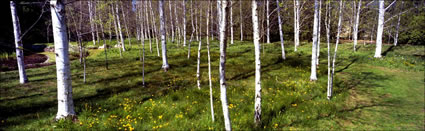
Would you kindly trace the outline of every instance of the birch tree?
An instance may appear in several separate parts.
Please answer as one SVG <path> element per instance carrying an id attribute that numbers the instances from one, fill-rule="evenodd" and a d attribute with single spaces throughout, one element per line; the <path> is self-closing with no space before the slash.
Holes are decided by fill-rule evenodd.
<path id="1" fill-rule="evenodd" d="M 92 8 L 92 4 L 91 0 L 87 1 L 88 3 L 89 16 L 90 26 L 92 37 L 93 45 L 96 45 L 95 32 L 94 27 L 95 29 L 94 24 L 93 13 Z"/>
<path id="2" fill-rule="evenodd" d="M 156 45 L 157 51 L 157 56 L 160 56 L 159 46 L 158 41 L 159 43 L 158 37 L 159 33 L 156 24 L 157 26 L 155 19 L 154 21 L 155 16 L 154 18 L 154 12 L 153 12 L 154 10 L 152 8 L 152 0 L 149 0 L 150 13 L 152 20 L 151 18 L 152 22 L 152 27 L 154 32 Z"/>
<path id="3" fill-rule="evenodd" d="M 233 31 L 234 33 L 233 26 L 233 6 L 232 1 L 229 1 L 231 6 L 230 7 L 230 28 L 231 42 L 229 43 L 233 44 L 234 42 L 234 36 L 233 33 L 234 35 Z"/>
<path id="4" fill-rule="evenodd" d="M 331 75 L 331 64 L 330 66 L 331 61 L 331 57 L 330 50 L 331 47 L 330 42 L 330 28 L 331 14 L 330 5 L 330 1 L 327 1 L 326 7 L 325 24 L 326 30 L 327 46 L 328 65 L 328 70 L 327 87 L 327 97 L 329 100 L 332 95 L 332 89 L 330 85 Z"/>
<path id="5" fill-rule="evenodd" d="M 126 17 L 126 13 L 124 9 L 123 4 L 121 4 L 121 8 L 123 16 L 125 31 L 126 29 L 127 38 L 130 38 L 128 39 L 130 48 L 131 48 L 131 37 L 129 32 L 128 23 Z"/>
<path id="6" fill-rule="evenodd" d="M 254 0 L 252 2 L 252 12 L 253 32 L 253 39 L 255 51 L 255 95 L 254 100 L 255 98 L 254 117 L 254 122 L 257 126 L 260 125 L 261 121 L 261 83 L 260 79 L 261 77 L 261 72 L 260 49 L 260 41 L 258 19 L 258 15 L 257 2 L 258 1 Z"/>
<path id="7" fill-rule="evenodd" d="M 243 17 L 242 13 L 243 15 L 242 10 L 242 0 L 239 0 L 239 7 L 240 11 L 239 9 L 240 13 L 240 40 L 243 41 Z"/>
<path id="8" fill-rule="evenodd" d="M 267 39 L 267 43 L 270 43 L 270 23 L 269 16 L 270 18 L 269 5 L 269 0 L 266 0 L 266 27 L 267 25 L 266 29 L 267 27 L 266 32 L 267 30 L 266 35 Z"/>
<path id="9" fill-rule="evenodd" d="M 343 17 L 342 12 L 343 7 L 344 9 L 344 1 L 342 0 L 340 0 L 339 11 L 338 25 L 337 30 L 337 36 L 336 41 L 335 48 L 332 60 L 332 68 L 331 79 L 329 83 L 330 83 L 330 91 L 328 93 L 328 99 L 331 99 L 332 95 L 333 85 L 333 81 L 335 69 L 335 64 L 337 53 L 337 52 L 339 41 L 341 29 L 342 17 Z"/>
<path id="10" fill-rule="evenodd" d="M 174 37 L 175 37 L 174 33 L 175 35 L 174 30 L 174 21 L 171 19 L 173 18 L 172 13 L 173 15 L 172 10 L 171 1 L 168 1 L 169 9 L 170 13 L 169 11 L 170 17 L 169 21 L 170 20 L 171 27 L 170 31 L 171 29 L 171 40 L 174 44 Z M 177 19 L 177 16 L 176 17 Z"/>
<path id="11" fill-rule="evenodd" d="M 394 46 L 397 46 L 399 33 L 400 22 L 401 16 L 400 18 L 401 14 L 398 14 L 398 19 L 396 27 L 396 31 L 394 39 Z M 404 1 L 402 1 L 402 4 L 401 9 L 403 9 L 404 5 Z"/>
<path id="12" fill-rule="evenodd" d="M 22 41 L 21 35 L 20 24 L 15 1 L 11 0 L 13 1 L 10 1 L 10 6 L 12 19 L 14 32 L 14 36 L 16 53 L 17 65 L 18 65 L 19 79 L 20 83 L 23 84 L 28 82 L 28 77 L 27 79 L 25 68 L 24 57 Z"/>
<path id="13" fill-rule="evenodd" d="M 121 44 L 119 44 L 120 42 L 118 30 L 118 24 L 115 12 L 114 8 L 113 10 L 114 6 L 113 8 L 114 5 L 112 3 L 111 8 L 111 10 L 113 18 L 114 26 L 116 37 L 117 44 L 119 47 L 120 58 L 121 56 L 122 58 L 122 53 Z"/>
<path id="14" fill-rule="evenodd" d="M 187 0 L 183 0 L 185 1 L 182 1 L 183 7 L 183 46 L 186 46 L 186 23 L 187 25 L 186 18 L 186 4 L 185 4 Z"/>
<path id="15" fill-rule="evenodd" d="M 206 37 L 207 47 L 208 63 L 208 75 L 209 81 L 210 99 L 210 103 L 211 115 L 212 121 L 215 121 L 214 116 L 213 95 L 212 88 L 211 71 L 211 66 L 210 51 L 209 34 L 209 25 L 210 9 L 211 1 L 209 1 L 208 4 L 209 5 L 208 7 L 206 21 Z"/>
<path id="16" fill-rule="evenodd" d="M 297 51 L 297 46 L 299 46 L 299 35 L 300 29 L 299 25 L 300 19 L 300 5 L 299 0 L 294 0 L 294 50 Z"/>
<path id="17" fill-rule="evenodd" d="M 358 29 L 360 17 L 361 6 L 362 4 L 362 0 L 359 0 L 358 5 L 359 6 L 355 7 L 357 9 L 356 14 L 355 23 L 354 21 L 353 30 L 353 37 L 352 35 L 353 39 L 353 50 L 356 51 L 356 48 L 358 36 Z"/>
<path id="18" fill-rule="evenodd" d="M 53 32 L 56 61 L 57 84 L 57 88 L 58 94 L 57 93 L 58 101 L 58 111 L 55 118 L 57 120 L 64 118 L 69 117 L 75 118 L 76 114 L 74 110 L 74 106 L 72 96 L 71 74 L 70 69 L 69 54 L 68 50 L 69 46 L 67 35 L 66 23 L 65 14 L 65 6 L 62 0 L 54 0 L 50 1 L 52 21 L 52 26 Z"/>
<path id="19" fill-rule="evenodd" d="M 231 130 L 231 124 L 228 106 L 227 97 L 227 91 L 225 73 L 226 54 L 227 44 L 227 30 L 226 23 L 227 25 L 228 2 L 227 0 L 218 0 L 218 4 L 221 5 L 220 8 L 220 19 L 219 17 L 220 23 L 219 22 L 220 28 L 219 27 L 220 36 L 220 63 L 219 68 L 220 80 L 220 84 L 221 100 L 223 113 L 225 126 L 225 130 Z"/>
<path id="20" fill-rule="evenodd" d="M 279 0 L 276 0 L 277 10 L 278 18 L 279 32 L 281 44 L 282 54 L 282 59 L 284 60 L 286 59 L 284 47 L 284 41 L 283 37 L 282 24 L 280 13 L 280 11 Z"/>
<path id="21" fill-rule="evenodd" d="M 317 67 L 319 64 L 320 48 L 320 44 L 321 36 L 320 38 L 321 30 L 321 12 L 322 0 L 319 0 L 319 8 L 318 19 L 318 23 L 317 38 L 318 36 L 317 41 L 317 48 L 316 55 L 317 53 L 316 58 L 316 63 Z"/>
<path id="22" fill-rule="evenodd" d="M 118 3 L 116 3 L 116 11 L 115 16 L 116 14 L 116 19 L 118 27 L 119 35 L 121 43 L 121 47 L 124 52 L 126 51 L 125 46 L 125 45 L 122 33 L 121 27 L 119 14 Z"/>
<path id="23" fill-rule="evenodd" d="M 150 23 L 151 25 L 150 21 L 151 22 L 149 18 L 148 5 L 147 7 L 148 3 L 147 5 L 147 1 L 148 0 L 144 1 L 145 15 L 146 21 L 146 25 L 145 23 L 147 30 L 147 37 L 149 40 L 149 49 L 151 54 L 152 52 L 152 38 L 154 37 L 150 28 Z"/>
<path id="24" fill-rule="evenodd" d="M 317 53 L 318 35 L 317 37 L 318 31 L 319 13 L 319 5 L 318 0 L 314 0 L 314 14 L 313 35 L 312 52 L 311 70 L 310 81 L 315 81 L 317 80 L 316 67 L 317 69 L 316 63 L 317 65 L 316 59 L 317 61 Z"/>
<path id="25" fill-rule="evenodd" d="M 385 1 L 383 0 L 379 0 L 379 9 L 378 24 L 377 33 L 376 44 L 376 48 L 374 57 L 376 58 L 380 58 L 382 57 L 381 53 L 382 49 L 382 37 L 384 26 L 384 21 L 385 11 L 390 7 L 397 1 L 395 0 L 390 4 L 390 5 L 385 8 Z"/>
<path id="26" fill-rule="evenodd" d="M 161 40 L 162 50 L 162 57 L 163 63 L 162 68 L 163 68 L 165 72 L 167 72 L 169 68 L 169 66 L 167 58 L 166 40 L 165 23 L 164 8 L 163 6 L 164 0 L 160 0 L 159 3 L 159 7 L 160 23 Z"/>

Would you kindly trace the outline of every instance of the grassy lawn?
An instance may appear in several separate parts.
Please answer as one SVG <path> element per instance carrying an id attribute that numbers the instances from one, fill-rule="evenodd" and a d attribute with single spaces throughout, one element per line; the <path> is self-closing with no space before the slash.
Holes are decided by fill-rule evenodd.
<path id="1" fill-rule="evenodd" d="M 385 44 L 383 48 L 384 57 L 380 59 L 373 58 L 375 45 L 361 45 L 357 52 L 352 52 L 352 42 L 340 45 L 338 52 L 334 96 L 329 102 L 326 98 L 327 64 L 326 43 L 322 42 L 317 82 L 310 82 L 311 43 L 303 43 L 295 53 L 292 42 L 286 42 L 286 60 L 281 59 L 280 43 L 264 44 L 261 58 L 262 70 L 261 74 L 262 88 L 262 125 L 258 127 L 254 126 L 254 47 L 251 41 L 236 41 L 233 45 L 228 44 L 226 70 L 230 115 L 233 129 L 241 130 L 264 129 L 295 129 L 310 130 L 315 129 L 332 130 L 350 129 L 363 130 L 424 130 L 424 66 L 425 46 L 403 46 L 391 47 Z M 78 116 L 78 123 L 65 120 L 53 122 L 57 109 L 56 80 L 55 65 L 40 68 L 28 69 L 27 73 L 30 83 L 22 85 L 19 84 L 17 71 L 0 72 L 0 130 L 14 130 L 25 129 L 36 130 L 69 129 L 128 130 L 132 129 L 147 130 L 155 129 L 176 130 L 202 129 L 207 130 L 224 130 L 224 125 L 221 108 L 218 75 L 219 49 L 217 40 L 211 43 L 212 78 L 214 99 L 215 123 L 211 119 L 209 99 L 207 52 L 204 41 L 201 62 L 201 90 L 196 89 L 196 62 L 198 42 L 193 42 L 191 48 L 191 58 L 187 59 L 187 47 L 179 46 L 174 43 L 168 43 L 168 58 L 171 69 L 167 72 L 163 72 L 161 58 L 156 55 L 156 43 L 152 41 L 152 54 L 149 50 L 149 41 L 145 41 L 146 55 L 145 68 L 146 86 L 142 87 L 142 65 L 139 59 L 139 42 L 133 39 L 132 46 L 126 45 L 128 49 L 120 58 L 118 48 L 108 50 L 109 70 L 106 70 L 103 49 L 90 50 L 90 55 L 87 59 L 87 82 L 83 83 L 83 67 L 78 60 L 73 60 L 71 67 L 74 105 Z M 93 45 L 89 41 L 87 45 Z"/>

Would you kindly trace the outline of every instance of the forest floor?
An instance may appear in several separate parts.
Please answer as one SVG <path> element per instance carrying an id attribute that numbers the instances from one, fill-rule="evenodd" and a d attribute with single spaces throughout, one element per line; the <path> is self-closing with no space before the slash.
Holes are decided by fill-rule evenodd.
<path id="1" fill-rule="evenodd" d="M 425 115 L 424 96 L 424 84 L 425 46 L 396 46 L 384 45 L 383 52 L 384 56 L 380 59 L 373 58 L 375 48 L 374 44 L 360 45 L 357 52 L 353 52 L 352 43 L 344 43 L 339 46 L 334 89 L 334 96 L 330 101 L 326 99 L 327 75 L 327 51 L 325 42 L 321 43 L 320 64 L 318 71 L 318 81 L 309 82 L 311 59 L 311 43 L 303 43 L 295 53 L 293 43 L 285 42 L 286 60 L 282 60 L 279 42 L 262 45 L 261 65 L 262 97 L 262 125 L 258 126 L 253 125 L 254 105 L 254 47 L 251 41 L 237 41 L 232 45 L 228 44 L 226 69 L 227 87 L 232 128 L 238 130 L 268 129 L 301 130 L 319 129 L 324 130 L 424 130 Z M 142 65 L 139 59 L 139 42 L 132 40 L 133 46 L 125 45 L 128 49 L 120 58 L 118 48 L 108 50 L 108 59 L 109 69 L 106 70 L 103 49 L 92 49 L 87 60 L 87 82 L 83 84 L 83 66 L 75 59 L 71 63 L 73 98 L 78 121 L 62 120 L 58 122 L 53 121 L 57 111 L 56 65 L 27 69 L 27 75 L 30 83 L 20 85 L 17 71 L 0 72 L 0 130 L 20 130 L 24 129 L 35 130 L 69 129 L 84 130 L 90 129 L 107 130 L 129 130 L 133 129 L 148 130 L 154 129 L 175 130 L 203 129 L 214 130 L 224 130 L 224 125 L 220 98 L 218 73 L 219 49 L 217 40 L 211 43 L 212 78 L 214 102 L 215 122 L 211 120 L 209 96 L 207 54 L 205 41 L 203 42 L 201 64 L 201 89 L 196 88 L 196 62 L 198 42 L 192 42 L 190 59 L 187 58 L 187 47 L 178 46 L 174 43 L 168 43 L 168 58 L 171 69 L 165 73 L 161 68 L 162 63 L 156 52 L 156 43 L 152 41 L 152 53 L 149 49 L 149 41 L 145 42 L 146 51 L 145 72 L 146 87 L 142 87 Z M 90 41 L 87 45 L 93 45 Z"/>

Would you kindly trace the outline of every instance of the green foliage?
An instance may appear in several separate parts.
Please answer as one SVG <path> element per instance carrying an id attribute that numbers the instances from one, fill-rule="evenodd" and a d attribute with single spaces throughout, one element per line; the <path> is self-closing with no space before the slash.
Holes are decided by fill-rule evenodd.
<path id="1" fill-rule="evenodd" d="M 409 16 L 409 17 L 413 17 L 409 21 L 407 25 L 406 29 L 409 29 L 400 33 L 400 43 L 404 44 L 421 45 L 425 45 L 425 30 L 424 32 L 425 26 L 425 12 L 423 11 L 418 15 Z"/>
<path id="2" fill-rule="evenodd" d="M 423 70 L 424 46 L 400 46 L 389 50 L 383 59 L 373 59 L 374 45 L 361 46 L 357 52 L 353 52 L 351 43 L 342 43 L 338 51 L 334 97 L 331 101 L 326 100 L 327 64 L 325 43 L 321 46 L 320 65 L 318 69 L 318 82 L 309 82 L 311 55 L 311 44 L 303 41 L 297 52 L 293 52 L 293 43 L 285 41 L 287 60 L 281 60 L 280 43 L 262 44 L 265 50 L 261 57 L 262 67 L 262 125 L 256 128 L 253 123 L 254 91 L 254 56 L 252 42 L 244 41 L 237 41 L 232 45 L 228 45 L 226 69 L 228 101 L 233 130 L 257 130 L 261 129 L 276 130 L 311 130 L 315 129 L 332 130 L 345 130 L 350 129 L 365 130 L 369 129 L 382 130 L 398 129 L 423 130 L 424 105 Z M 219 58 L 218 41 L 211 42 L 212 77 L 215 115 L 216 121 L 212 122 L 210 114 L 206 46 L 202 47 L 201 70 L 201 90 L 196 89 L 196 60 L 197 42 L 192 43 L 191 58 L 187 59 L 187 49 L 174 43 L 167 43 L 169 64 L 171 68 L 167 73 L 161 70 L 161 58 L 156 56 L 156 41 L 152 41 L 153 54 L 149 52 L 149 41 L 145 41 L 146 54 L 145 73 L 146 86 L 142 87 L 142 70 L 138 47 L 141 42 L 131 38 L 133 44 L 120 58 L 118 48 L 108 49 L 109 70 L 104 69 L 104 50 L 90 50 L 90 55 L 87 59 L 87 84 L 82 81 L 82 65 L 77 61 L 71 61 L 73 95 L 78 121 L 62 120 L 58 122 L 52 121 L 56 112 L 56 82 L 55 65 L 27 70 L 30 83 L 21 86 L 16 77 L 17 71 L 1 72 L 0 87 L 0 117 L 2 130 L 34 129 L 51 130 L 188 130 L 224 130 L 221 106 L 218 73 Z M 114 45 L 117 41 L 112 41 L 109 45 Z M 412 64 L 402 64 L 403 60 Z M 384 50 L 389 49 L 387 45 Z"/>

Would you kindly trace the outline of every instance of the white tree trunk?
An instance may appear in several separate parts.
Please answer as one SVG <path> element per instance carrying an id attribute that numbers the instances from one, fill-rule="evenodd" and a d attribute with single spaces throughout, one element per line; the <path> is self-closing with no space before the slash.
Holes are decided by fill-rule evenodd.
<path id="1" fill-rule="evenodd" d="M 234 42 L 234 36 L 233 33 L 234 35 L 233 31 L 234 33 L 233 26 L 233 4 L 232 3 L 234 2 L 230 1 L 229 1 L 231 6 L 230 7 L 230 28 L 231 42 L 229 43 L 233 44 Z"/>
<path id="2" fill-rule="evenodd" d="M 201 88 L 201 84 L 200 86 L 201 82 L 200 69 L 200 64 L 201 50 L 202 46 L 201 48 L 202 42 L 203 41 L 199 41 L 198 50 L 197 65 L 197 75 L 196 73 L 197 79 L 197 86 L 199 90 Z"/>
<path id="3" fill-rule="evenodd" d="M 174 30 L 174 23 L 172 19 L 173 18 L 172 13 L 173 15 L 172 10 L 171 1 L 168 1 L 169 9 L 170 13 L 169 11 L 170 17 L 169 21 L 170 20 L 171 27 L 170 31 L 171 29 L 171 40 L 174 44 L 175 35 Z M 176 17 L 177 19 L 177 16 Z"/>
<path id="4" fill-rule="evenodd" d="M 399 14 L 398 17 L 398 19 L 396 27 L 396 31 L 394 39 L 394 46 L 397 46 L 398 42 L 399 31 L 400 23 L 400 15 L 402 14 Z M 403 9 L 404 5 L 404 1 L 402 1 L 402 5 L 401 9 Z"/>
<path id="5" fill-rule="evenodd" d="M 225 125 L 225 130 L 231 131 L 231 122 L 228 107 L 226 86 L 225 69 L 226 58 L 227 40 L 227 29 L 226 25 L 227 23 L 227 19 L 228 5 L 227 0 L 218 0 L 219 4 L 221 4 L 220 12 L 220 26 L 219 30 L 220 34 L 220 63 L 219 68 L 220 80 L 220 84 L 221 100 L 223 113 Z"/>
<path id="6" fill-rule="evenodd" d="M 282 22 L 280 14 L 280 9 L 281 11 L 279 4 L 279 0 L 276 0 L 277 10 L 278 18 L 279 32 L 281 43 L 282 55 L 282 59 L 284 60 L 286 59 L 284 45 L 283 33 L 282 28 Z"/>
<path id="7" fill-rule="evenodd" d="M 123 37 L 121 27 L 119 13 L 118 2 L 116 5 L 116 15 L 115 13 L 117 20 L 116 19 L 117 22 L 118 28 L 121 44 L 121 46 L 124 52 L 126 51 Z"/>
<path id="8" fill-rule="evenodd" d="M 150 12 L 151 16 L 152 23 L 153 27 L 152 27 L 154 31 L 156 46 L 157 52 L 157 56 L 160 56 L 159 45 L 158 41 L 159 42 L 158 38 L 159 36 L 159 31 L 158 31 L 155 19 L 154 20 L 155 16 L 152 8 L 152 0 L 149 0 L 149 6 L 151 10 Z"/>
<path id="9" fill-rule="evenodd" d="M 21 84 L 27 83 L 28 81 L 28 79 L 26 75 L 24 59 L 23 47 L 21 39 L 22 36 L 21 35 L 20 24 L 19 19 L 16 8 L 16 4 L 14 1 L 10 1 L 11 14 L 12 18 L 14 32 L 14 36 L 16 52 L 16 56 L 19 74 L 19 80 Z"/>
<path id="10" fill-rule="evenodd" d="M 260 37 L 259 33 L 258 16 L 257 1 L 253 0 L 252 3 L 252 12 L 253 32 L 253 39 L 255 51 L 255 95 L 254 100 L 255 98 L 254 117 L 254 122 L 257 126 L 260 125 L 261 121 L 261 84 L 260 77 L 261 79 L 261 74 L 260 70 L 261 70 L 260 51 Z M 267 1 L 267 6 L 268 4 L 268 0 Z"/>
<path id="11" fill-rule="evenodd" d="M 353 46 L 354 46 L 353 50 L 356 51 L 356 47 L 358 42 L 357 43 L 358 37 L 358 30 L 360 15 L 362 1 L 360 0 L 359 1 L 357 8 L 356 16 L 353 30 L 353 44 L 354 42 Z"/>
<path id="12" fill-rule="evenodd" d="M 214 117 L 214 113 L 213 98 L 212 86 L 211 73 L 210 51 L 209 34 L 209 24 L 210 10 L 210 6 L 208 8 L 206 20 L 206 27 L 207 25 L 206 31 L 207 35 L 206 36 L 207 46 L 208 62 L 208 72 L 209 82 L 210 98 L 210 105 L 212 121 L 215 121 Z M 209 1 L 209 6 L 210 4 L 211 6 L 211 1 Z"/>
<path id="13" fill-rule="evenodd" d="M 332 95 L 332 90 L 330 85 L 331 75 L 331 64 L 330 66 L 331 61 L 330 50 L 331 50 L 330 39 L 330 14 L 331 12 L 329 7 L 330 3 L 328 3 L 327 2 L 326 7 L 325 24 L 326 28 L 327 47 L 328 64 L 328 70 L 327 87 L 327 97 L 329 100 Z"/>
<path id="14" fill-rule="evenodd" d="M 318 0 L 314 0 L 314 15 L 313 32 L 313 38 L 312 49 L 312 53 L 311 70 L 310 81 L 315 81 L 317 80 L 316 67 L 317 69 L 316 63 L 317 65 L 316 59 L 317 61 L 317 53 L 318 35 L 317 37 L 318 31 L 319 13 L 319 5 Z"/>
<path id="15" fill-rule="evenodd" d="M 113 20 L 114 24 L 115 31 L 117 44 L 119 47 L 120 57 L 122 57 L 122 53 L 121 48 L 120 40 L 119 36 L 117 22 L 118 24 L 116 17 L 115 10 L 112 8 L 114 8 L 112 3 L 111 8 L 111 9 L 114 21 Z M 82 56 L 82 54 L 79 55 Z M 82 57 L 81 58 L 82 60 Z"/>
<path id="16" fill-rule="evenodd" d="M 300 13 L 299 0 L 294 0 L 294 50 L 297 51 L 297 46 L 299 46 L 299 20 L 300 16 L 299 18 Z"/>
<path id="17" fill-rule="evenodd" d="M 151 54 L 152 52 L 152 42 L 153 34 L 151 33 L 150 24 L 151 26 L 149 18 L 148 5 L 147 0 L 145 2 L 144 0 L 145 10 L 146 25 L 147 31 L 147 37 L 149 40 L 149 48 Z"/>
<path id="18" fill-rule="evenodd" d="M 316 53 L 317 53 L 316 57 L 316 61 L 317 69 L 319 64 L 320 48 L 320 44 L 321 36 L 320 38 L 321 30 L 321 12 L 322 0 L 319 0 L 319 7 L 318 22 L 318 26 L 317 41 L 317 49 Z"/>
<path id="19" fill-rule="evenodd" d="M 379 0 L 379 11 L 378 24 L 377 33 L 376 44 L 376 48 L 374 57 L 377 58 L 381 58 L 382 56 L 381 57 L 382 43 L 382 38 L 384 23 L 384 17 L 385 13 L 384 4 L 385 3 L 384 0 Z"/>
<path id="20" fill-rule="evenodd" d="M 70 70 L 69 55 L 68 49 L 69 45 L 67 35 L 65 15 L 65 6 L 62 0 L 53 0 L 50 1 L 52 21 L 52 25 L 54 41 L 55 50 L 56 58 L 57 83 L 58 110 L 57 114 L 55 118 L 57 120 L 67 117 L 75 117 L 76 114 L 74 110 L 74 106 L 72 96 L 71 74 Z"/>
<path id="21" fill-rule="evenodd" d="M 162 67 L 166 73 L 168 71 L 169 67 L 167 56 L 166 38 L 165 25 L 164 7 L 163 6 L 164 0 L 159 0 L 159 7 L 160 23 L 161 40 L 162 50 L 162 57 L 163 63 Z"/>
<path id="22" fill-rule="evenodd" d="M 239 2 L 240 8 L 239 6 L 240 10 L 240 40 L 243 41 L 243 17 L 242 13 L 243 15 L 242 10 L 242 0 L 239 0 Z"/>
<path id="23" fill-rule="evenodd" d="M 179 21 L 177 13 L 177 1 L 174 2 L 175 5 L 174 6 L 175 19 L 176 25 L 175 23 L 176 29 L 176 31 L 174 32 L 178 33 L 178 38 L 177 36 L 178 40 L 177 44 L 180 44 L 181 36 L 182 33 L 181 32 Z"/>
<path id="24" fill-rule="evenodd" d="M 332 68 L 330 84 L 330 91 L 328 93 L 328 98 L 329 100 L 332 96 L 333 85 L 333 81 L 335 69 L 335 64 L 337 53 L 337 52 L 339 41 L 341 29 L 341 25 L 343 17 L 342 12 L 342 11 L 344 7 L 344 1 L 341 0 L 340 2 L 339 15 L 338 21 L 337 36 L 336 40 L 335 49 L 332 60 Z"/>
<path id="25" fill-rule="evenodd" d="M 123 16 L 125 29 L 126 29 L 126 32 L 129 43 L 130 49 L 131 47 L 131 37 L 129 31 L 128 25 L 126 17 L 126 13 L 122 4 L 121 3 L 121 8 Z"/>
<path id="26" fill-rule="evenodd" d="M 183 0 L 185 1 L 182 1 L 184 13 L 183 14 L 183 46 L 186 46 L 186 34 L 187 36 L 186 31 L 186 23 L 187 25 L 186 18 L 186 1 L 188 0 Z"/>
<path id="27" fill-rule="evenodd" d="M 90 0 L 88 1 L 86 2 L 88 2 L 88 6 L 89 16 L 90 26 L 92 37 L 93 45 L 96 45 L 95 33 L 94 28 L 94 21 L 93 17 L 92 4 Z"/>
<path id="28" fill-rule="evenodd" d="M 101 30 L 101 31 L 103 42 L 104 51 L 105 55 L 105 67 L 108 71 L 108 66 L 107 51 L 107 47 L 105 38 L 105 34 L 103 24 L 103 22 L 101 18 L 99 14 L 98 14 L 99 16 L 98 16 L 100 23 L 99 22 Z"/>
<path id="29" fill-rule="evenodd" d="M 270 15 L 269 12 L 270 14 L 269 9 L 269 0 L 266 0 L 266 25 L 267 23 L 266 27 L 267 25 L 266 29 L 267 27 L 267 33 L 266 31 L 267 35 L 266 33 L 267 37 L 267 43 L 270 43 L 270 20 L 269 19 Z"/>

